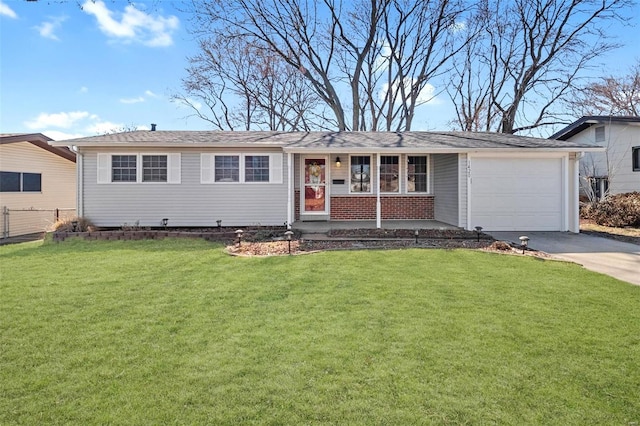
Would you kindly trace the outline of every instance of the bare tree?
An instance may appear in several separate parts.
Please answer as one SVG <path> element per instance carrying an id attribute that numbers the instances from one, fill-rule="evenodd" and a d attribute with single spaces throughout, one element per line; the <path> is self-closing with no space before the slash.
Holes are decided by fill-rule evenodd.
<path id="1" fill-rule="evenodd" d="M 205 38 L 200 41 L 200 54 L 191 58 L 187 77 L 183 79 L 183 89 L 186 94 L 175 94 L 173 99 L 190 107 L 196 116 L 211 123 L 215 128 L 233 130 L 240 128 L 247 130 L 256 128 L 274 130 L 310 130 L 314 121 L 323 122 L 325 118 L 317 119 L 319 100 L 298 72 L 285 65 L 282 60 L 261 46 L 248 43 L 240 34 L 233 37 L 225 37 Z"/>
<path id="2" fill-rule="evenodd" d="M 567 98 L 581 73 L 588 69 L 597 57 L 617 47 L 606 32 L 606 27 L 612 23 L 626 23 L 627 19 L 623 15 L 626 8 L 633 3 L 629 0 L 542 0 L 533 2 L 528 0 L 487 0 L 478 12 L 478 18 L 485 21 L 477 56 L 467 56 L 468 62 L 458 69 L 458 88 L 451 92 L 458 107 L 458 123 L 467 126 L 467 120 L 483 116 L 481 127 L 505 133 L 514 133 L 560 122 L 559 113 L 553 109 L 562 100 Z M 489 86 L 482 85 L 473 87 L 473 83 L 486 82 Z M 485 96 L 488 91 L 488 103 Z"/>
<path id="3" fill-rule="evenodd" d="M 423 96 L 428 82 L 446 70 L 451 58 L 464 44 L 456 30 L 457 19 L 464 9 L 460 0 L 427 0 L 419 2 L 407 0 L 358 0 L 354 2 L 297 0 L 259 0 L 217 1 L 192 0 L 193 24 L 194 33 L 201 37 L 215 36 L 228 39 L 241 35 L 247 42 L 260 44 L 301 74 L 326 106 L 332 111 L 337 130 L 410 130 L 417 107 L 427 101 Z"/>
<path id="4" fill-rule="evenodd" d="M 603 77 L 598 80 L 587 85 L 576 91 L 575 97 L 567 100 L 567 103 L 577 116 L 598 115 L 631 116 L 640 116 L 640 59 L 629 69 L 629 74 L 619 77 L 613 76 Z"/>

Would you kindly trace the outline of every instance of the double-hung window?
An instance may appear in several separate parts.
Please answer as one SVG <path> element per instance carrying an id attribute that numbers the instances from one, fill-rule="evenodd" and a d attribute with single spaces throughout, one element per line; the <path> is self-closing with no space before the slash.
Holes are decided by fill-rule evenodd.
<path id="1" fill-rule="evenodd" d="M 395 193 L 399 192 L 399 156 L 380 156 L 380 192 Z"/>
<path id="2" fill-rule="evenodd" d="M 113 155 L 111 158 L 111 168 L 112 182 L 136 182 L 137 178 L 137 155 Z"/>
<path id="3" fill-rule="evenodd" d="M 0 192 L 41 192 L 42 188 L 42 175 L 39 173 L 13 172 L 4 172 L 0 172 Z"/>
<path id="4" fill-rule="evenodd" d="M 216 155 L 214 168 L 215 172 L 215 182 L 239 182 L 240 176 L 239 159 L 239 155 Z"/>
<path id="5" fill-rule="evenodd" d="M 282 167 L 283 157 L 281 153 L 265 154 L 201 153 L 201 182 L 206 184 L 215 183 L 282 183 Z"/>
<path id="6" fill-rule="evenodd" d="M 269 182 L 269 155 L 245 155 L 245 182 Z"/>
<path id="7" fill-rule="evenodd" d="M 168 161 L 166 155 L 142 155 L 142 182 L 167 182 L 168 174 Z"/>
<path id="8" fill-rule="evenodd" d="M 371 193 L 371 156 L 350 156 L 350 193 Z"/>
<path id="9" fill-rule="evenodd" d="M 99 153 L 97 156 L 97 183 L 101 184 L 112 183 L 162 183 L 179 184 L 181 180 L 181 153 L 161 154 L 115 154 Z"/>
<path id="10" fill-rule="evenodd" d="M 407 156 L 407 192 L 413 192 L 424 193 L 428 192 L 427 156 Z"/>

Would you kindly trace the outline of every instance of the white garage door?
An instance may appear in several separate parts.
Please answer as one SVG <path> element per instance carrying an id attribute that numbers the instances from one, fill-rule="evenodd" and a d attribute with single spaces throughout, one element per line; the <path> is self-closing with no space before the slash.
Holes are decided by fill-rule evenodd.
<path id="1" fill-rule="evenodd" d="M 470 206 L 471 214 L 471 227 L 480 226 L 489 231 L 562 231 L 563 204 L 562 199 L 562 160 L 558 158 L 537 158 L 533 159 L 511 158 L 480 158 L 476 157 L 471 160 Z"/>

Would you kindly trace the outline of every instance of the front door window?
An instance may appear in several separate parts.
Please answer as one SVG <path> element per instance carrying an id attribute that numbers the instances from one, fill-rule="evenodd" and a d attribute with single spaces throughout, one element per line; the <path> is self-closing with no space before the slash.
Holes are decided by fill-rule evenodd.
<path id="1" fill-rule="evenodd" d="M 326 212 L 326 159 L 322 158 L 308 158 L 304 160 L 304 211 L 314 213 L 322 213 Z"/>

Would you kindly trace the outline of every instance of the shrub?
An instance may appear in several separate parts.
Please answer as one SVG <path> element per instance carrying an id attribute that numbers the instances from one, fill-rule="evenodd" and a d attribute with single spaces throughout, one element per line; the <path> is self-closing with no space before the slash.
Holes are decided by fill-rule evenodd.
<path id="1" fill-rule="evenodd" d="M 58 220 L 53 226 L 53 230 L 57 232 L 74 232 L 73 222 L 77 221 L 75 232 L 85 232 L 95 230 L 95 227 L 91 221 L 83 217 L 74 217 L 72 218 L 67 218 Z"/>
<path id="2" fill-rule="evenodd" d="M 618 227 L 630 226 L 635 227 L 640 226 L 640 192 L 631 192 L 629 193 L 620 194 L 609 196 L 605 200 L 598 202 L 586 203 L 581 205 L 580 214 L 582 218 L 592 220 L 599 225 L 605 226 Z"/>

